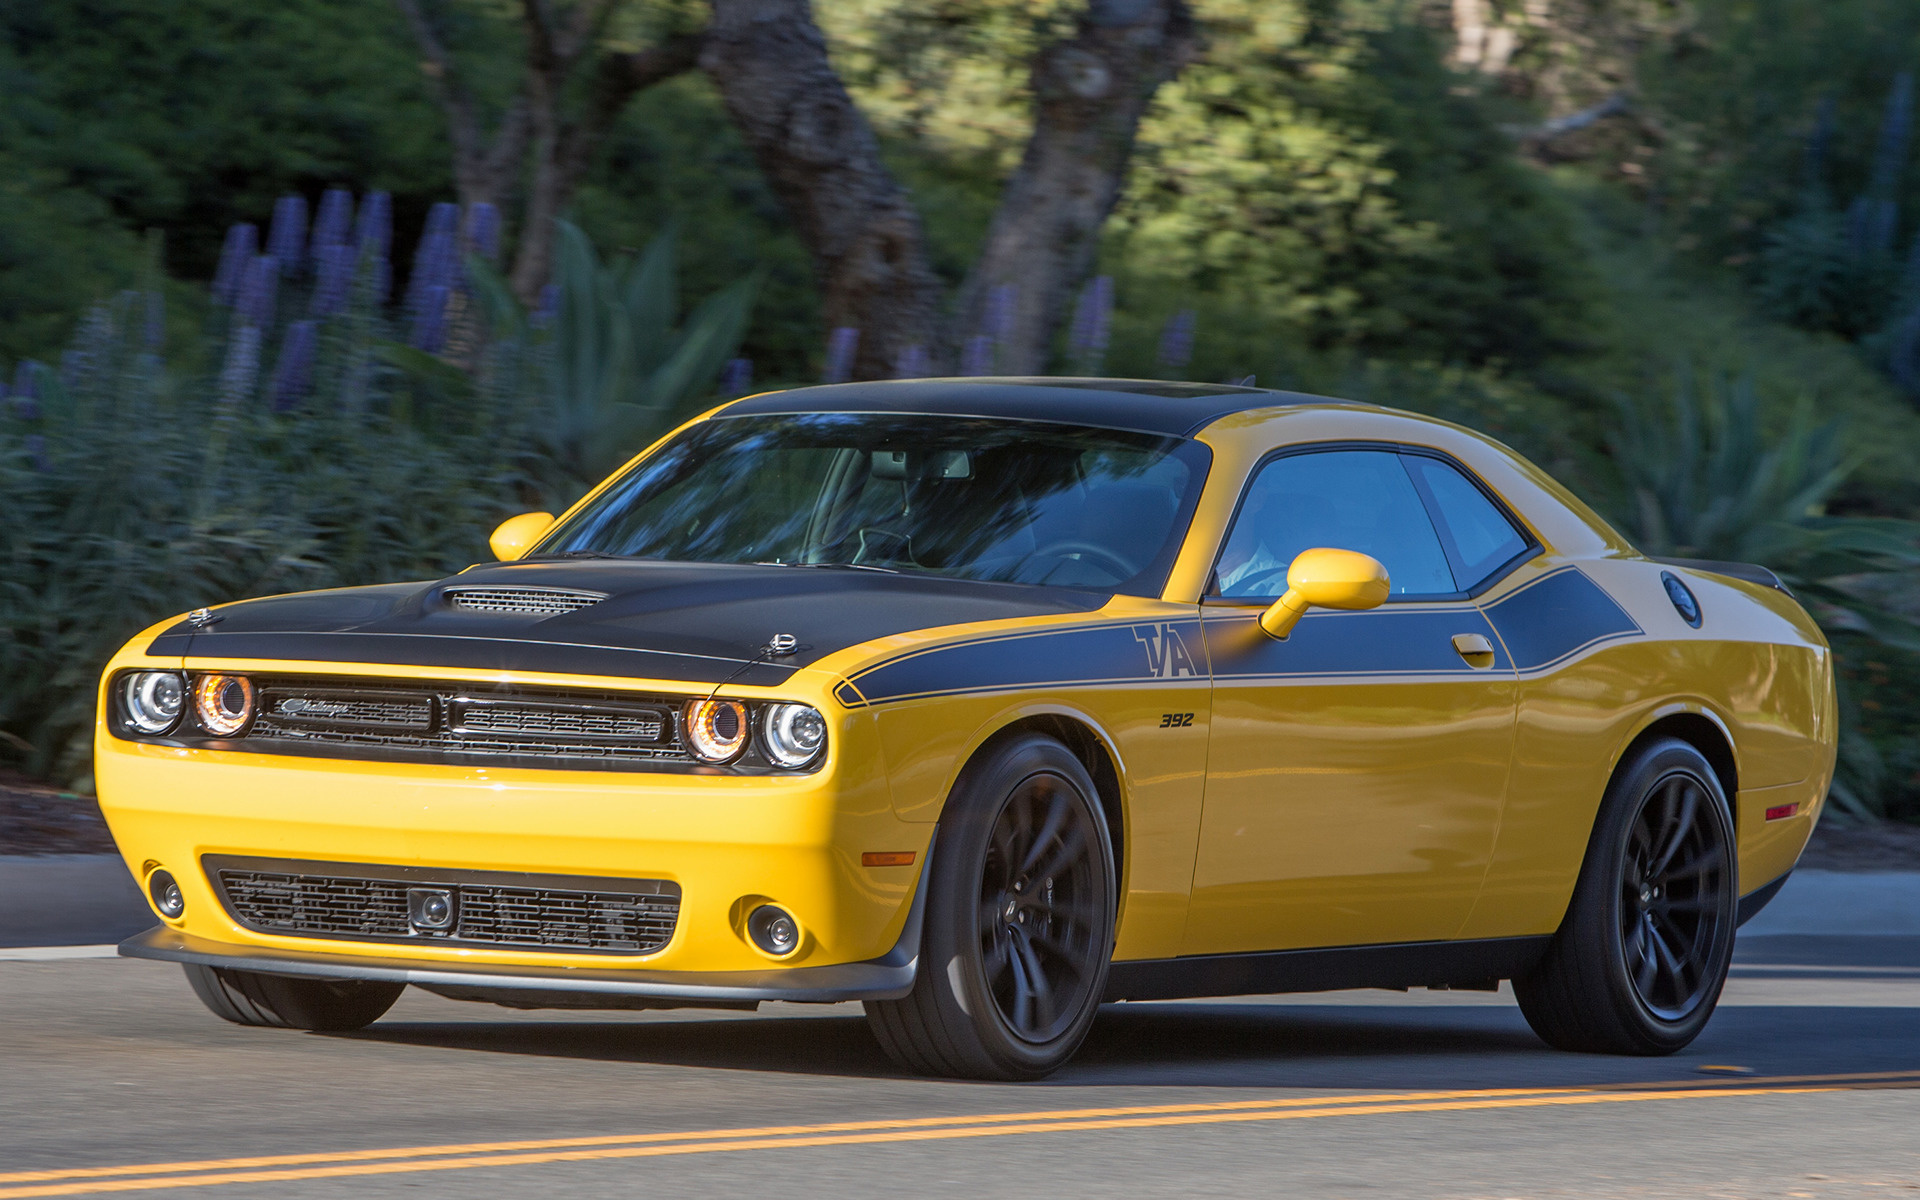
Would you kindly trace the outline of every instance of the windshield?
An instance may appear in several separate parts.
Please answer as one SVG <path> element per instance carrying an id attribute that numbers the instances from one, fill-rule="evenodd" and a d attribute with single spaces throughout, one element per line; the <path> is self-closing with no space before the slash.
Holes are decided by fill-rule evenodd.
<path id="1" fill-rule="evenodd" d="M 695 425 L 643 461 L 545 539 L 530 557 L 603 555 L 684 561 L 863 567 L 967 579 L 1062 586 L 1156 595 L 1176 554 L 1211 458 L 1206 446 L 1186 439 L 1022 421 L 916 415 L 835 413 L 721 418 Z"/>

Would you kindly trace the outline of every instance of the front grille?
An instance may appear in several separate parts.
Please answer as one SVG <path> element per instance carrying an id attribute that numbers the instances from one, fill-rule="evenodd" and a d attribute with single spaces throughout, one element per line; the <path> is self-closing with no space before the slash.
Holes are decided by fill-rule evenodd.
<path id="1" fill-rule="evenodd" d="M 493 614 L 551 616 L 574 612 L 591 606 L 607 598 L 607 593 L 564 588 L 524 586 L 486 586 L 448 589 L 443 595 L 449 604 L 464 610 Z"/>
<path id="2" fill-rule="evenodd" d="M 618 708 L 611 705 L 591 706 L 489 701 L 470 698 L 455 702 L 457 730 L 469 734 L 615 739 L 651 743 L 658 742 L 665 729 L 666 715 L 660 710 L 642 707 Z"/>
<path id="3" fill-rule="evenodd" d="M 293 751 L 299 746 L 355 748 L 412 758 L 427 754 L 442 758 L 495 761 L 510 758 L 574 760 L 564 765 L 619 765 L 692 761 L 680 742 L 673 717 L 678 700 L 626 693 L 490 686 L 486 684 L 256 676 L 261 695 L 260 713 L 241 742 Z"/>
<path id="4" fill-rule="evenodd" d="M 324 863 L 307 863 L 209 856 L 205 863 L 231 916 L 252 930 L 279 935 L 382 942 L 486 945 L 549 951 L 644 954 L 660 951 L 672 938 L 680 907 L 680 887 L 668 881 L 529 875 Z M 437 893 L 451 900 L 451 918 L 444 930 L 419 928 L 410 916 L 410 894 Z"/>

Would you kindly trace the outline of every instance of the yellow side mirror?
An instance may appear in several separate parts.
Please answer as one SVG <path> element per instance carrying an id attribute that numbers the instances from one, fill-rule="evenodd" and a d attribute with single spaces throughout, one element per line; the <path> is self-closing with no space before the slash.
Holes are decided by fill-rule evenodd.
<path id="1" fill-rule="evenodd" d="M 1262 630 L 1275 639 L 1284 639 L 1311 606 L 1347 610 L 1367 610 L 1381 605 L 1391 592 L 1388 572 L 1380 562 L 1365 554 L 1340 549 L 1316 548 L 1302 551 L 1288 567 L 1286 593 L 1263 613 L 1259 621 Z"/>
<path id="2" fill-rule="evenodd" d="M 556 518 L 548 512 L 529 512 L 510 517 L 499 525 L 490 536 L 489 545 L 497 559 L 504 562 L 518 560 L 553 524 Z"/>

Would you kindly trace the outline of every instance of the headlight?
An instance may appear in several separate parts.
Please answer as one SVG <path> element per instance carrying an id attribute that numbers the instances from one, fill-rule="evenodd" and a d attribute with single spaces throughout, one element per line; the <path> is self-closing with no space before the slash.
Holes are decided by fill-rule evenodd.
<path id="1" fill-rule="evenodd" d="M 151 735 L 164 734 L 173 728 L 178 721 L 184 708 L 186 689 L 185 681 L 180 675 L 169 672 L 137 672 L 126 677 L 122 685 L 122 702 L 127 724 L 135 732 Z"/>
<path id="2" fill-rule="evenodd" d="M 748 740 L 749 725 L 745 706 L 735 700 L 690 700 L 685 709 L 685 729 L 689 747 L 697 758 L 710 763 L 722 763 L 730 761 L 739 755 Z"/>
<path id="3" fill-rule="evenodd" d="M 254 690 L 250 680 L 243 676 L 211 674 L 198 677 L 194 686 L 195 710 L 198 721 L 207 732 L 220 737 L 230 737 L 238 734 L 249 724 L 254 708 Z"/>
<path id="4" fill-rule="evenodd" d="M 804 767 L 818 757 L 825 744 L 827 728 L 823 715 L 811 706 L 789 703 L 768 705 L 762 720 L 762 736 L 768 757 L 777 766 L 789 768 Z"/>

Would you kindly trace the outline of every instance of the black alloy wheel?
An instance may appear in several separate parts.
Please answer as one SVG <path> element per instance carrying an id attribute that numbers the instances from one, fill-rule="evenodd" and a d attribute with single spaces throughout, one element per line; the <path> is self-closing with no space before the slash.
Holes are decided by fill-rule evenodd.
<path id="1" fill-rule="evenodd" d="M 1007 800 L 992 831 L 981 876 L 978 928 L 982 966 L 999 1014 L 1016 1037 L 1035 1045 L 1056 1039 L 1084 1007 L 1087 992 L 1106 957 L 1104 922 L 1108 905 L 1104 875 L 1096 866 L 1090 842 L 1099 834 L 1071 780 L 1049 771 L 1027 777 Z"/>
<path id="2" fill-rule="evenodd" d="M 1058 740 L 1025 733 L 988 747 L 962 774 L 942 814 L 931 861 L 919 886 L 926 890 L 922 939 L 913 991 L 901 1000 L 867 1002 L 866 1009 L 877 1039 L 894 1061 L 918 1073 L 1007 1080 L 1040 1078 L 1064 1064 L 1087 1036 L 1104 990 L 1114 936 L 1116 874 L 1108 828 L 1096 788 L 1084 765 Z"/>
<path id="3" fill-rule="evenodd" d="M 1512 982 L 1523 1013 L 1543 1040 L 1565 1050 L 1647 1055 L 1674 1053 L 1696 1038 L 1712 1014 L 1728 973 L 1737 921 L 1736 857 L 1730 807 L 1716 773 L 1694 745 L 1663 737 L 1638 748 L 1620 765 L 1607 789 L 1567 915 L 1541 963 Z"/>
<path id="4" fill-rule="evenodd" d="M 1680 768 L 1659 779 L 1645 796 L 1628 832 L 1625 867 L 1621 875 L 1619 923 L 1622 953 L 1638 998 L 1659 1020 L 1674 1022 L 1688 1017 L 1717 985 L 1714 957 L 1730 914 L 1725 877 L 1728 866 L 1723 823 L 1707 819 L 1701 809 L 1718 803 L 1693 773 Z"/>

